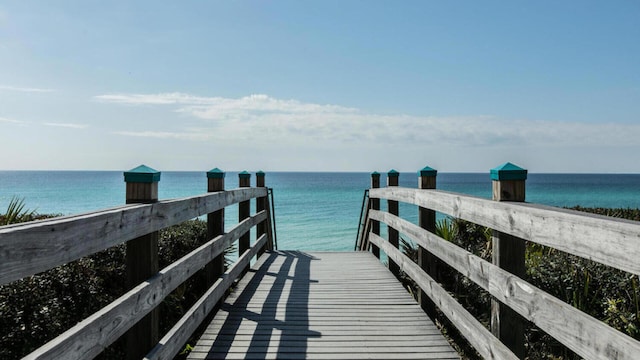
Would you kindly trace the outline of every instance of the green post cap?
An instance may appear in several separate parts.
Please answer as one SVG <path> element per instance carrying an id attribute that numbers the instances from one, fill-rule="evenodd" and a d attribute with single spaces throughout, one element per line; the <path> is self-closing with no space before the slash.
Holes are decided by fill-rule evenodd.
<path id="1" fill-rule="evenodd" d="M 527 170 L 520 167 L 509 162 L 490 170 L 491 179 L 496 181 L 509 180 L 527 180 Z"/>
<path id="2" fill-rule="evenodd" d="M 265 177 L 265 172 L 264 172 L 260 170 L 261 171 L 256 172 L 256 177 Z"/>
<path id="3" fill-rule="evenodd" d="M 374 177 L 380 177 L 380 173 L 376 171 L 375 170 L 372 174 L 371 172 L 371 176 Z"/>
<path id="4" fill-rule="evenodd" d="M 246 179 L 251 177 L 251 174 L 249 172 L 245 171 L 241 172 L 238 175 L 240 179 Z"/>
<path id="5" fill-rule="evenodd" d="M 218 168 L 214 168 L 206 173 L 207 177 L 207 178 L 220 179 L 224 178 L 225 176 L 225 172 Z"/>
<path id="6" fill-rule="evenodd" d="M 124 172 L 124 182 L 143 183 L 150 183 L 159 182 L 160 178 L 161 172 L 144 165 L 141 165 L 131 170 Z"/>
<path id="7" fill-rule="evenodd" d="M 393 169 L 391 169 L 387 174 L 388 177 L 397 177 L 399 176 L 399 172 Z"/>
<path id="8" fill-rule="evenodd" d="M 417 172 L 420 177 L 433 177 L 437 176 L 437 170 L 434 169 L 428 166 L 425 166 L 424 168 Z"/>

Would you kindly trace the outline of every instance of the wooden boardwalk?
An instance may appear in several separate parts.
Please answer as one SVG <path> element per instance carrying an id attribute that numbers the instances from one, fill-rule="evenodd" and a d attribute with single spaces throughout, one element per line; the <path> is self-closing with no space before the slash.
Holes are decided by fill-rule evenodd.
<path id="1" fill-rule="evenodd" d="M 189 359 L 435 359 L 459 359 L 459 355 L 454 351 L 436 327 L 391 273 L 370 252 L 319 252 L 273 251 L 261 257 L 226 300 L 190 354 Z"/>

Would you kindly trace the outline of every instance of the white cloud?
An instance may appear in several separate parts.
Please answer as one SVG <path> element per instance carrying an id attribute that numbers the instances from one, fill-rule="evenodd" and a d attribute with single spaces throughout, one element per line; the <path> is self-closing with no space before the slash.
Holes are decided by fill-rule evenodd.
<path id="1" fill-rule="evenodd" d="M 117 131 L 112 134 L 125 136 L 136 137 L 142 137 L 164 139 L 177 139 L 195 141 L 205 141 L 211 139 L 208 135 L 204 133 L 190 132 L 179 132 L 145 131 L 140 132 L 130 131 Z"/>
<path id="2" fill-rule="evenodd" d="M 43 122 L 41 125 L 53 127 L 59 127 L 77 129 L 83 129 L 88 127 L 88 125 L 84 124 L 65 123 Z M 39 124 L 31 122 L 24 121 L 8 118 L 0 117 L 0 123 L 2 122 L 15 124 L 25 126 L 30 126 L 39 125 Z"/>
<path id="3" fill-rule="evenodd" d="M 185 129 L 177 132 L 166 131 L 144 132 L 120 131 L 120 135 L 145 137 L 168 138 L 197 141 L 241 139 L 267 143 L 271 142 L 295 144 L 326 143 L 347 143 L 351 144 L 372 143 L 399 146 L 413 144 L 481 147 L 504 146 L 640 146 L 640 124 L 559 122 L 504 119 L 485 115 L 445 117 L 371 114 L 361 110 L 337 105 L 308 103 L 295 100 L 276 99 L 265 95 L 254 95 L 238 98 L 203 97 L 180 93 L 162 93 L 158 94 L 121 94 L 95 96 L 97 100 L 104 102 L 137 105 L 171 105 L 168 110 L 202 121 L 202 127 Z"/>
<path id="4" fill-rule="evenodd" d="M 10 123 L 17 124 L 26 124 L 26 122 L 13 119 L 8 118 L 0 117 L 0 122 Z"/>
<path id="5" fill-rule="evenodd" d="M 49 126 L 56 127 L 60 127 L 78 129 L 83 129 L 88 127 L 88 125 L 84 124 L 64 123 L 54 123 L 46 122 L 48 123 L 44 123 L 44 125 Z"/>
<path id="6" fill-rule="evenodd" d="M 52 92 L 56 90 L 51 89 L 41 88 L 19 87 L 3 85 L 0 85 L 0 90 L 9 91 L 22 92 L 41 93 Z"/>
<path id="7" fill-rule="evenodd" d="M 355 112 L 359 110 L 333 105 L 324 105 L 305 103 L 294 100 L 282 100 L 273 98 L 263 94 L 255 94 L 236 99 L 217 97 L 201 97 L 177 92 L 175 93 L 145 94 L 118 94 L 98 95 L 93 98 L 99 101 L 110 103 L 118 103 L 134 105 L 169 105 L 173 104 L 188 105 L 181 111 L 199 113 L 203 118 L 223 114 L 245 114 L 249 112 L 268 112 L 307 113 L 331 113 Z"/>
<path id="8" fill-rule="evenodd" d="M 213 98 L 200 97 L 176 92 L 176 93 L 144 94 L 111 94 L 94 96 L 94 99 L 102 102 L 127 104 L 136 105 L 143 105 L 147 104 L 154 105 L 183 104 L 210 104 Z"/>

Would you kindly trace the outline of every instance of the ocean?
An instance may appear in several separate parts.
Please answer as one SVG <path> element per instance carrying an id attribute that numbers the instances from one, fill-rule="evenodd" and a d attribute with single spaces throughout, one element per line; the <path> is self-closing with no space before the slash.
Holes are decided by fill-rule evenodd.
<path id="1" fill-rule="evenodd" d="M 370 173 L 328 173 L 274 172 L 265 174 L 267 186 L 273 188 L 278 242 L 280 249 L 291 249 L 333 251 L 353 250 L 364 191 L 370 184 Z M 27 208 L 34 209 L 39 213 L 69 215 L 118 206 L 124 204 L 125 188 L 122 172 L 106 171 L 0 171 L 0 213 L 4 212 L 11 198 L 17 196 L 24 199 Z M 527 181 L 527 202 L 556 206 L 612 207 L 621 208 L 640 208 L 640 174 L 529 174 Z M 204 172 L 162 172 L 159 187 L 159 199 L 168 199 L 197 195 L 205 192 L 207 180 Z M 491 199 L 491 181 L 488 173 L 438 173 L 437 180 L 438 189 Z M 417 188 L 417 173 L 400 173 L 400 186 Z M 400 213 L 410 221 L 417 222 L 417 208 L 411 205 L 401 204 Z M 229 229 L 237 221 L 237 207 L 229 207 L 226 213 L 226 225 Z M 237 172 L 228 172 L 225 180 L 227 189 L 237 188 L 238 184 Z M 383 185 L 386 181 L 384 173 L 381 178 Z M 255 187 L 255 174 L 251 184 Z"/>

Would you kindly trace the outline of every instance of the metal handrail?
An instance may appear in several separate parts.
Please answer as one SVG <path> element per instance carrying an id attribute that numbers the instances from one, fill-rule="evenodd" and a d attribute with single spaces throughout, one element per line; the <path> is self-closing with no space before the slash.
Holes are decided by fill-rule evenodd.
<path id="1" fill-rule="evenodd" d="M 268 188 L 268 194 L 270 198 L 269 204 L 270 208 L 270 212 L 271 220 L 273 227 L 273 232 L 274 250 L 278 249 L 277 237 L 276 222 L 275 209 L 273 192 L 273 188 Z"/>
<path id="2" fill-rule="evenodd" d="M 364 190 L 363 198 L 359 220 L 357 233 L 356 236 L 356 241 L 354 247 L 354 251 L 358 250 L 358 247 L 361 241 L 362 241 L 361 230 L 364 226 L 364 222 L 366 219 L 362 217 L 365 215 L 365 209 L 368 209 L 369 192 L 369 188 Z"/>

